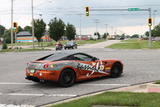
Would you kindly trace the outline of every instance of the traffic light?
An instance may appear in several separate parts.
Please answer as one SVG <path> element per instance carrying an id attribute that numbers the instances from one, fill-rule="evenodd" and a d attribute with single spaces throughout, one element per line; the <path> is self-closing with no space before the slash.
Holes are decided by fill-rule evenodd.
<path id="1" fill-rule="evenodd" d="M 152 26 L 152 18 L 149 18 L 148 21 L 148 25 L 151 26 Z"/>
<path id="2" fill-rule="evenodd" d="M 89 7 L 84 8 L 86 9 L 86 16 L 89 16 Z"/>
<path id="3" fill-rule="evenodd" d="M 17 22 L 14 22 L 13 25 L 16 33 L 17 31 L 18 33 L 18 26 Z"/>
<path id="4" fill-rule="evenodd" d="M 15 21 L 14 23 L 14 27 L 18 27 L 18 25 Z"/>

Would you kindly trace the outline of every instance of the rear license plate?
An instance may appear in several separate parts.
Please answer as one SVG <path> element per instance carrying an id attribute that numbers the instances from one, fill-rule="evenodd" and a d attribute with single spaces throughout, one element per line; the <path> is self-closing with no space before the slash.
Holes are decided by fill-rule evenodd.
<path id="1" fill-rule="evenodd" d="M 33 76 L 33 74 L 30 74 L 30 76 Z"/>

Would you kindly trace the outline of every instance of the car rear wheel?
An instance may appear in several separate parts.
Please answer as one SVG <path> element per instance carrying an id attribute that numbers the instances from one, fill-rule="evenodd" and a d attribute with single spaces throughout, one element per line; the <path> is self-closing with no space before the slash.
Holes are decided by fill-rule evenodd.
<path id="1" fill-rule="evenodd" d="M 69 69 L 64 69 L 66 70 L 63 70 L 60 76 L 59 81 L 59 85 L 63 87 L 68 87 L 73 85 L 75 81 L 75 74 L 73 70 Z"/>
<path id="2" fill-rule="evenodd" d="M 122 68 L 122 64 L 118 63 L 114 63 L 116 64 L 113 64 L 111 71 L 110 77 L 111 76 L 113 78 L 115 78 L 121 76 L 123 67 Z"/>

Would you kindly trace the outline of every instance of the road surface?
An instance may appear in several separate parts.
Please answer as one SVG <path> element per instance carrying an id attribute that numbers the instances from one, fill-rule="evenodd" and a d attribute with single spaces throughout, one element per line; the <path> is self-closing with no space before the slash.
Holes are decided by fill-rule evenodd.
<path id="1" fill-rule="evenodd" d="M 8 105 L 8 107 L 11 105 L 26 105 L 26 107 L 30 105 L 35 106 L 37 106 L 45 104 L 52 103 L 62 100 L 80 96 L 91 93 L 93 93 L 104 90 L 126 86 L 146 82 L 157 80 L 159 80 L 160 70 L 159 71 L 160 61 L 160 50 L 156 49 L 157 50 L 123 50 L 103 48 L 96 48 L 96 46 L 93 50 L 93 48 L 81 48 L 73 51 L 84 52 L 100 58 L 101 59 L 117 59 L 121 60 L 124 64 L 124 71 L 123 75 L 119 78 L 106 78 L 98 79 L 91 81 L 86 81 L 78 83 L 71 87 L 67 88 L 58 87 L 56 84 L 51 83 L 45 84 L 41 84 L 35 83 L 31 81 L 25 80 L 25 69 L 27 62 L 31 61 L 54 52 L 54 51 L 33 52 L 9 53 L 1 53 L 0 56 L 0 74 L 1 72 L 0 79 L 0 106 Z M 70 51 L 72 50 L 68 50 L 66 51 Z M 19 106 L 14 106 L 17 107 Z"/>

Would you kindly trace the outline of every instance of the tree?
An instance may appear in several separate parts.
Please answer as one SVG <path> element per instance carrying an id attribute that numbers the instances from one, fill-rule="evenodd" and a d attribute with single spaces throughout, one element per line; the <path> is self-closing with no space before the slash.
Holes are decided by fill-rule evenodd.
<path id="1" fill-rule="evenodd" d="M 146 31 L 145 34 L 145 36 L 149 37 L 149 31 Z"/>
<path id="2" fill-rule="evenodd" d="M 74 40 L 75 38 L 76 33 L 76 29 L 75 29 L 74 25 L 68 23 L 66 27 L 66 28 L 65 34 L 69 40 Z"/>
<path id="3" fill-rule="evenodd" d="M 133 34 L 131 38 L 139 38 L 139 35 L 138 34 L 134 34 L 134 36 Z"/>
<path id="4" fill-rule="evenodd" d="M 31 33 L 32 31 L 32 27 L 30 26 L 25 26 L 24 29 L 24 31 L 27 31 Z"/>
<path id="5" fill-rule="evenodd" d="M 108 35 L 109 37 L 109 33 L 104 33 L 103 37 L 101 38 L 106 39 L 107 37 Z"/>
<path id="6" fill-rule="evenodd" d="M 98 39 L 101 39 L 101 36 L 99 32 L 96 32 L 93 34 L 98 36 Z"/>
<path id="7" fill-rule="evenodd" d="M 152 37 L 160 36 L 160 24 L 156 25 L 152 31 Z"/>
<path id="8" fill-rule="evenodd" d="M 153 29 L 152 31 L 151 29 L 152 37 L 155 37 L 160 36 L 160 24 L 156 25 Z M 146 31 L 145 34 L 148 38 L 149 36 L 149 31 Z"/>
<path id="9" fill-rule="evenodd" d="M 36 19 L 38 20 L 34 20 L 34 29 L 35 35 L 34 35 L 38 41 L 39 43 L 41 41 L 42 35 L 43 37 L 45 32 L 46 26 L 46 25 L 44 21 L 42 20 L 44 19 Z"/>
<path id="10" fill-rule="evenodd" d="M 98 38 L 99 39 L 101 39 L 101 36 L 99 32 L 97 32 Z"/>
<path id="11" fill-rule="evenodd" d="M 18 26 L 18 32 L 24 31 L 22 30 L 24 29 L 20 26 Z"/>
<path id="12" fill-rule="evenodd" d="M 3 37 L 5 42 L 7 43 L 11 43 L 11 30 L 9 29 L 10 30 L 5 30 Z"/>
<path id="13" fill-rule="evenodd" d="M 55 18 L 51 20 L 49 24 L 49 34 L 52 39 L 56 41 L 60 40 L 61 38 L 64 34 L 65 30 L 64 31 L 65 26 L 64 22 L 60 19 L 59 20 L 56 18 Z"/>
<path id="14" fill-rule="evenodd" d="M 2 37 L 5 31 L 6 30 L 4 26 L 0 25 L 0 37 Z"/>

